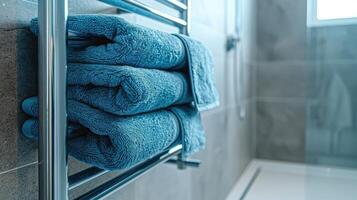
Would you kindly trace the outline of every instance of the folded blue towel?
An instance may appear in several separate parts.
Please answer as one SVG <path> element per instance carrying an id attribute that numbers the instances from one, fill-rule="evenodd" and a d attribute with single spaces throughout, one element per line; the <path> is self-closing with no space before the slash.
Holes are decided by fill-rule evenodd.
<path id="1" fill-rule="evenodd" d="M 68 31 L 72 34 L 77 34 L 77 38 L 82 38 L 81 42 L 85 44 L 91 44 L 96 43 L 96 45 L 86 46 L 78 45 L 78 40 L 68 42 L 69 46 L 74 48 L 69 48 L 68 61 L 78 63 L 106 64 L 113 65 L 128 65 L 146 68 L 169 69 L 183 67 L 185 63 L 185 49 L 180 39 L 168 33 L 157 31 L 129 23 L 123 19 L 112 15 L 78 15 L 78 16 L 68 16 Z M 31 21 L 31 29 L 36 35 L 38 32 L 38 23 L 37 18 Z"/>
<path id="2" fill-rule="evenodd" d="M 131 115 L 168 107 L 174 104 L 180 104 L 192 102 L 192 95 L 190 88 L 188 77 L 184 73 L 164 71 L 155 69 L 136 68 L 127 66 L 119 66 L 92 64 L 78 64 L 70 63 L 68 66 L 68 73 L 67 82 L 70 86 L 68 89 L 68 98 L 82 102 L 104 111 L 119 115 Z"/>
<path id="3" fill-rule="evenodd" d="M 218 93 L 215 87 L 213 79 L 213 66 L 212 57 L 208 50 L 199 42 L 183 35 L 174 35 L 136 25 L 128 22 L 116 16 L 96 15 L 78 15 L 68 17 L 68 30 L 71 36 L 69 40 L 68 58 L 69 62 L 82 63 L 120 65 L 127 65 L 142 68 L 150 68 L 171 70 L 185 67 L 189 68 L 190 81 L 196 108 L 201 111 L 216 107 L 219 103 Z M 38 32 L 38 26 L 37 19 L 33 19 L 31 25 L 31 29 L 36 35 Z"/>
<path id="4" fill-rule="evenodd" d="M 167 148 L 177 140 L 181 141 L 181 137 L 185 138 L 182 141 L 184 147 L 183 152 L 185 157 L 203 148 L 205 139 L 198 112 L 194 108 L 187 106 L 183 106 L 146 113 L 138 115 L 126 116 L 120 116 L 114 115 L 92 108 L 85 104 L 72 100 L 68 100 L 68 118 L 70 122 L 68 132 L 69 132 L 68 149 L 70 155 L 86 163 L 105 169 L 122 169 L 130 167 L 153 156 Z M 29 119 L 22 125 L 22 131 L 25 136 L 32 138 L 37 138 L 38 132 L 38 120 L 34 119 Z M 32 97 L 24 101 L 22 105 L 24 112 L 34 117 L 38 116 L 38 102 L 37 97 Z"/>

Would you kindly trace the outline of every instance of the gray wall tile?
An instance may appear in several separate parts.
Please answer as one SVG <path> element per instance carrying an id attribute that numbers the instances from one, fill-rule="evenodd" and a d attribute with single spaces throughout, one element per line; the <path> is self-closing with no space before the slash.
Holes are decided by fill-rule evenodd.
<path id="1" fill-rule="evenodd" d="M 193 188 L 191 180 L 191 176 L 195 173 L 195 169 L 179 170 L 178 171 L 177 166 L 173 165 L 164 164 L 159 166 L 142 177 L 135 182 L 135 199 L 139 200 L 142 199 L 152 200 L 161 199 L 184 199 L 191 200 L 191 193 L 193 192 Z"/>
<path id="2" fill-rule="evenodd" d="M 258 125 L 256 132 L 256 155 L 258 158 L 303 162 L 305 153 L 305 107 L 304 102 L 296 103 L 298 102 L 261 102 L 257 101 L 257 114 L 256 118 Z"/>
<path id="3" fill-rule="evenodd" d="M 299 60 L 303 59 L 305 55 L 306 27 L 306 1 L 282 0 L 257 0 L 257 43 L 258 59 L 259 61 L 270 60 Z"/>
<path id="4" fill-rule="evenodd" d="M 20 111 L 20 100 L 27 96 L 33 94 L 36 89 L 35 83 L 36 77 L 34 68 L 36 51 L 34 47 L 34 41 L 32 36 L 26 28 L 19 28 L 21 29 L 4 30 L 0 30 L 0 78 L 2 81 L 0 85 L 0 99 L 1 103 L 0 108 L 2 112 L 2 116 L 0 119 L 0 138 L 1 136 L 0 150 L 1 154 L 0 159 L 1 164 L 0 167 L 0 172 L 8 169 L 35 161 L 36 157 L 35 145 L 20 135 L 19 134 L 19 126 L 25 117 Z"/>
<path id="5" fill-rule="evenodd" d="M 260 99 L 261 98 L 303 98 L 306 96 L 307 78 L 308 73 L 311 71 L 310 67 L 304 62 L 299 62 L 295 63 L 289 62 L 263 62 L 263 63 L 255 65 L 254 69 L 256 74 L 256 98 Z"/>
<path id="6" fill-rule="evenodd" d="M 193 22 L 205 25 L 216 31 L 225 32 L 225 25 L 226 21 L 225 16 L 225 12 L 227 8 L 225 6 L 226 0 L 222 1 L 208 0 L 194 0 L 196 1 L 192 1 L 192 9 L 191 16 L 192 22 Z"/>
<path id="7" fill-rule="evenodd" d="M 0 189 L 0 199 L 13 200 L 20 200 L 24 199 L 29 200 L 34 200 L 38 199 L 38 182 L 37 173 L 38 171 L 37 164 L 32 164 L 32 165 L 8 172 L 4 174 L 0 174 L 0 180 L 1 184 Z"/>

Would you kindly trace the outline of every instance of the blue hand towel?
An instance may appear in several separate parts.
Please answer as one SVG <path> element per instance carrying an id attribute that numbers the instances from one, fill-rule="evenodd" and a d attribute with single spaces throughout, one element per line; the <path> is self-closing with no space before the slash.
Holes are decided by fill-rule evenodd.
<path id="1" fill-rule="evenodd" d="M 85 104 L 72 100 L 68 100 L 68 106 L 69 132 L 70 138 L 68 142 L 68 148 L 70 155 L 86 163 L 105 169 L 122 169 L 130 167 L 153 156 L 167 148 L 179 139 L 184 145 L 183 153 L 187 156 L 198 150 L 203 148 L 205 140 L 203 129 L 202 129 L 199 115 L 194 108 L 187 106 L 182 106 L 131 116 L 120 116 L 114 115 L 92 108 Z M 23 125 L 22 130 L 24 135 L 31 138 L 37 138 L 38 132 L 38 121 L 35 119 L 29 119 Z M 35 117 L 38 115 L 38 101 L 36 97 L 25 99 L 22 105 L 24 111 L 28 114 Z M 181 140 L 181 137 L 185 138 Z"/>
<path id="2" fill-rule="evenodd" d="M 73 39 L 68 41 L 70 47 L 68 56 L 69 62 L 82 63 L 121 65 L 128 65 L 141 68 L 147 68 L 164 69 L 168 70 L 188 67 L 193 95 L 196 108 L 200 111 L 206 110 L 214 107 L 219 104 L 219 97 L 214 83 L 213 76 L 214 75 L 212 57 L 209 51 L 199 42 L 183 35 L 176 34 L 174 35 L 132 24 L 116 16 L 96 15 L 79 15 L 68 17 L 68 29 Z M 37 19 L 33 19 L 31 25 L 31 29 L 36 35 L 38 32 Z"/>
<path id="3" fill-rule="evenodd" d="M 68 76 L 67 81 L 70 86 L 68 88 L 68 98 L 82 102 L 104 111 L 119 115 L 131 115 L 167 107 L 174 104 L 182 104 L 192 102 L 192 94 L 190 90 L 190 84 L 188 78 L 184 73 L 164 71 L 155 69 L 136 68 L 127 66 L 119 66 L 92 64 L 76 64 L 72 63 L 68 65 Z"/>

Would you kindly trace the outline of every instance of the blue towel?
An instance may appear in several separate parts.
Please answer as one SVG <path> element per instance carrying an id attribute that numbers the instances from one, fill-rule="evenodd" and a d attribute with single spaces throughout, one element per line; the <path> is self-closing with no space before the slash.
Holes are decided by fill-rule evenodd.
<path id="1" fill-rule="evenodd" d="M 77 34 L 77 38 L 83 38 L 82 42 L 86 45 L 78 45 L 78 40 L 69 40 L 68 44 L 73 48 L 69 48 L 68 61 L 78 63 L 106 64 L 113 65 L 127 65 L 146 68 L 165 69 L 169 69 L 183 67 L 185 63 L 185 49 L 180 39 L 168 33 L 157 31 L 141 26 L 132 24 L 119 17 L 107 15 L 78 15 L 78 16 L 68 16 L 68 31 L 73 34 Z M 31 29 L 36 35 L 38 32 L 38 23 L 37 18 L 31 21 Z M 86 46 L 95 43 L 96 45 Z"/>
<path id="2" fill-rule="evenodd" d="M 68 17 L 68 30 L 71 36 L 69 41 L 68 58 L 69 62 L 82 63 L 120 65 L 127 65 L 141 68 L 162 69 L 168 70 L 188 68 L 194 101 L 196 108 L 201 111 L 216 107 L 219 103 L 218 93 L 213 80 L 213 66 L 212 57 L 209 51 L 199 42 L 183 35 L 174 35 L 151 29 L 130 23 L 116 16 L 98 15 L 77 15 Z M 33 19 L 31 25 L 31 29 L 36 35 L 38 32 L 38 26 L 37 19 Z"/>
<path id="3" fill-rule="evenodd" d="M 127 116 L 120 116 L 114 115 L 92 108 L 85 104 L 72 100 L 68 100 L 68 118 L 70 122 L 68 132 L 69 136 L 68 145 L 69 154 L 82 161 L 100 168 L 113 170 L 128 168 L 153 156 L 167 148 L 182 137 L 187 138 L 182 141 L 184 147 L 183 153 L 187 156 L 203 148 L 205 140 L 198 112 L 194 108 L 187 106 L 181 106 L 137 115 Z M 38 120 L 34 119 L 29 119 L 22 125 L 22 131 L 25 136 L 32 138 L 37 138 L 38 132 Z M 24 101 L 22 105 L 24 111 L 35 118 L 38 114 L 38 102 L 37 97 L 32 97 Z"/>
<path id="4" fill-rule="evenodd" d="M 192 91 L 196 108 L 200 111 L 211 109 L 219 105 L 219 96 L 213 78 L 214 74 L 212 57 L 210 52 L 203 45 L 203 44 L 186 36 L 177 34 L 176 36 L 180 38 L 185 46 L 186 50 L 188 53 L 187 57 L 188 61 L 191 84 Z"/>
<path id="5" fill-rule="evenodd" d="M 187 76 L 183 73 L 166 71 L 154 69 L 137 68 L 126 66 L 119 66 L 92 64 L 76 64 L 72 63 L 68 65 L 68 75 L 67 82 L 70 86 L 68 88 L 68 98 L 82 102 L 104 111 L 119 115 L 131 115 L 168 107 L 174 104 L 182 104 L 192 102 L 192 94 L 190 90 L 190 84 Z"/>

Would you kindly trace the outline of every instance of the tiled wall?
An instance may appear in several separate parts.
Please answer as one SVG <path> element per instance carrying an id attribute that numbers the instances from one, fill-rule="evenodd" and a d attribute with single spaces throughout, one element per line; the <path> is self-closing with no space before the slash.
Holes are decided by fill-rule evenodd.
<path id="1" fill-rule="evenodd" d="M 310 28 L 306 26 L 307 0 L 257 0 L 257 18 L 256 23 L 257 31 L 255 56 L 252 60 L 253 72 L 255 79 L 255 118 L 256 127 L 255 132 L 256 157 L 267 159 L 345 165 L 343 160 L 356 160 L 356 154 L 352 155 L 355 150 L 346 138 L 355 141 L 352 136 L 356 133 L 355 124 L 355 115 L 347 112 L 337 115 L 337 110 L 344 109 L 353 113 L 354 108 L 353 104 L 356 100 L 355 89 L 356 81 L 349 74 L 354 74 L 356 65 L 356 53 L 357 48 L 355 36 L 357 32 L 357 25 L 321 27 Z M 333 77 L 337 77 L 341 86 L 337 89 L 332 88 Z M 339 122 L 353 120 L 348 126 Z M 347 153 L 339 149 L 349 146 Z"/>
<path id="2" fill-rule="evenodd" d="M 256 147 L 255 154 L 257 158 L 294 161 L 304 161 L 305 110 L 306 68 L 305 61 L 306 21 L 306 1 L 282 0 L 257 0 L 256 7 L 256 49 L 254 57 L 252 59 L 252 73 L 255 77 L 254 97 L 255 101 L 255 118 L 254 122 L 256 123 L 254 142 Z"/>
<path id="3" fill-rule="evenodd" d="M 234 0 L 216 1 L 194 0 L 192 4 L 192 36 L 202 41 L 209 47 L 214 55 L 217 85 L 218 85 L 222 103 L 220 107 L 211 111 L 203 113 L 203 122 L 207 132 L 207 149 L 195 156 L 202 160 L 202 166 L 198 169 L 177 170 L 175 166 L 167 165 L 162 165 L 107 199 L 139 200 L 143 199 L 162 200 L 170 199 L 175 200 L 218 200 L 224 198 L 251 158 L 251 137 L 249 133 L 250 105 L 249 95 L 241 95 L 239 99 L 247 109 L 245 118 L 239 118 L 236 100 L 236 89 L 233 74 L 234 68 L 233 53 L 225 53 L 225 39 L 234 24 Z M 38 184 L 37 179 L 37 147 L 35 143 L 29 141 L 19 134 L 19 126 L 26 117 L 21 114 L 19 106 L 22 99 L 36 93 L 36 41 L 28 29 L 29 20 L 36 16 L 37 10 L 36 0 L 0 0 L 0 106 L 1 113 L 0 120 L 0 183 L 0 199 L 37 199 Z M 70 0 L 70 13 L 111 13 L 117 10 L 93 0 Z M 73 173 L 88 166 L 70 158 L 70 172 Z M 144 19 L 126 16 L 130 19 L 146 25 L 151 24 Z M 81 188 L 71 193 L 71 198 L 91 188 L 88 188 Z M 97 184 L 116 174 L 114 173 L 100 179 Z M 247 83 L 242 87 L 249 87 Z"/>

